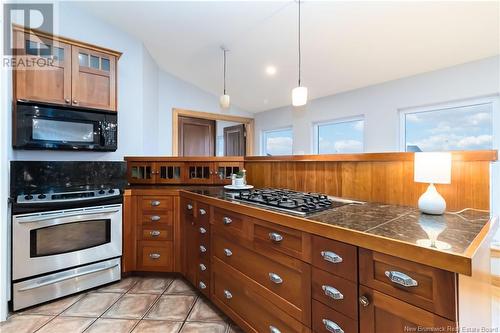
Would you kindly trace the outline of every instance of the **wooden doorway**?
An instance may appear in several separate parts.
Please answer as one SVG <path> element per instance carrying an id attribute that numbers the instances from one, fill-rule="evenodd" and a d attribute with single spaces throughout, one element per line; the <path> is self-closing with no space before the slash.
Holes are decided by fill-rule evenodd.
<path id="1" fill-rule="evenodd" d="M 182 117 L 203 119 L 215 121 L 219 120 L 224 121 L 237 122 L 244 125 L 246 135 L 245 140 L 245 154 L 249 156 L 253 155 L 254 135 L 254 119 L 244 117 L 221 114 L 203 112 L 173 108 L 172 113 L 172 156 L 183 156 L 181 153 L 180 136 L 179 134 L 180 130 L 179 124 Z"/>
<path id="2" fill-rule="evenodd" d="M 215 156 L 215 120 L 204 119 L 188 117 L 179 117 L 178 128 L 179 156 Z"/>
<path id="3" fill-rule="evenodd" d="M 223 128 L 224 142 L 224 156 L 245 156 L 245 139 L 246 135 L 245 130 L 245 125 L 243 124 Z"/>

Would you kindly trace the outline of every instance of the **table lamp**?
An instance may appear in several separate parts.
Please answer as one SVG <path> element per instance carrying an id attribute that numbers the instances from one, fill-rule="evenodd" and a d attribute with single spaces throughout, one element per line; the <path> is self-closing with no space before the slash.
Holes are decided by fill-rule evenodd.
<path id="1" fill-rule="evenodd" d="M 451 184 L 451 153 L 439 152 L 415 152 L 414 167 L 414 181 L 421 183 L 430 183 L 425 193 L 421 195 L 418 201 L 418 207 L 420 211 L 427 214 L 440 215 L 444 213 L 446 209 L 446 203 L 443 197 L 438 192 L 434 185 L 435 184 Z"/>

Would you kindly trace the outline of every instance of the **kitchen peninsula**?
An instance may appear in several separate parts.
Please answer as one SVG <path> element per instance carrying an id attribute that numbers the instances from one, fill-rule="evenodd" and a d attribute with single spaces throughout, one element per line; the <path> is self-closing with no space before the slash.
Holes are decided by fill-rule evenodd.
<path id="1" fill-rule="evenodd" d="M 484 209 L 489 203 L 488 179 L 490 162 L 497 159 L 497 151 L 453 152 L 452 184 L 439 187 L 455 212 L 436 217 L 422 214 L 414 207 L 421 187 L 412 182 L 413 153 L 401 153 L 277 157 L 214 158 L 158 158 L 152 157 L 128 158 L 130 188 L 125 192 L 124 217 L 124 243 L 132 245 L 124 249 L 123 272 L 145 271 L 180 272 L 245 331 L 254 332 L 384 332 L 423 328 L 452 328 L 477 325 L 483 319 L 473 308 L 488 301 L 478 292 L 487 278 L 489 242 L 498 225 Z M 249 182 L 257 187 L 287 188 L 298 191 L 319 192 L 361 201 L 302 216 L 297 216 L 243 202 L 219 185 L 229 182 L 226 176 L 243 168 L 247 169 Z M 430 239 L 445 242 L 450 248 L 443 250 L 421 245 Z"/>

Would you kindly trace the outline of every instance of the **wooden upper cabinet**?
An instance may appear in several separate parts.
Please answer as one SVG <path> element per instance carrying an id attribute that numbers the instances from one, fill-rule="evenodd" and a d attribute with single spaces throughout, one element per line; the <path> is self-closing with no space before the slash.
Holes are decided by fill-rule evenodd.
<path id="1" fill-rule="evenodd" d="M 107 54 L 84 48 L 72 46 L 72 104 L 77 106 L 116 111 L 116 58 Z"/>
<path id="2" fill-rule="evenodd" d="M 48 66 L 39 67 L 27 66 L 17 66 L 14 74 L 14 81 L 15 99 L 70 105 L 71 103 L 71 45 L 65 43 L 25 33 L 21 31 L 15 31 L 14 35 L 15 41 L 15 55 L 21 59 L 28 60 L 41 64 L 47 64 Z"/>

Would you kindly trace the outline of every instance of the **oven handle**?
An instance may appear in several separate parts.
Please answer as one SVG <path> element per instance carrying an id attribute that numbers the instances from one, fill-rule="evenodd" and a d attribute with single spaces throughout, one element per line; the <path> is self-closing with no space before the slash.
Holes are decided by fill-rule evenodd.
<path id="1" fill-rule="evenodd" d="M 53 284 L 67 280 L 87 275 L 115 268 L 119 265 L 117 262 L 115 265 L 109 266 L 93 269 L 72 275 L 53 279 L 42 283 L 37 283 L 29 285 L 23 288 L 18 290 L 20 292 L 26 291 L 42 287 L 48 285 Z"/>
<path id="2" fill-rule="evenodd" d="M 61 212 L 56 214 L 50 215 L 41 215 L 21 217 L 16 217 L 16 222 L 21 223 L 30 223 L 44 221 L 58 218 L 62 218 L 78 216 L 82 215 L 85 216 L 92 215 L 96 215 L 104 213 L 115 213 L 121 210 L 114 208 L 108 209 L 92 210 L 86 210 L 84 209 L 75 211 Z"/>

